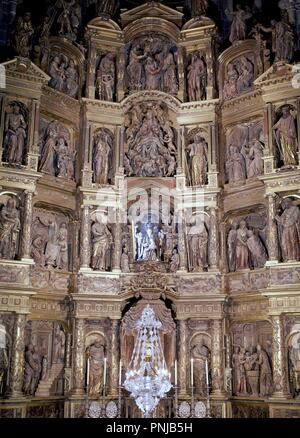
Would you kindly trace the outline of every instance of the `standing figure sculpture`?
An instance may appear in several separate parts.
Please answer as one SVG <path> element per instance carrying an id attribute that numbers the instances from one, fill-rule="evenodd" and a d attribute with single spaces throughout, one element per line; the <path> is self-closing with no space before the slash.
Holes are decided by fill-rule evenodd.
<path id="1" fill-rule="evenodd" d="M 249 231 L 246 223 L 243 219 L 239 225 L 239 227 L 237 231 L 236 250 L 236 271 L 250 268 L 249 251 L 248 244 L 247 245 L 249 235 L 248 233 Z"/>
<path id="2" fill-rule="evenodd" d="M 260 371 L 259 390 L 260 396 L 261 396 L 265 397 L 270 395 L 272 390 L 272 372 L 267 353 L 262 349 L 260 345 L 257 345 L 258 365 L 259 363 Z"/>
<path id="3" fill-rule="evenodd" d="M 164 92 L 172 94 L 177 94 L 178 90 L 178 85 L 176 65 L 174 59 L 174 54 L 169 50 L 171 49 L 166 44 L 161 54 L 162 60 L 162 79 L 161 88 Z"/>
<path id="4" fill-rule="evenodd" d="M 112 137 L 108 133 L 101 129 L 95 136 L 94 150 L 93 157 L 94 183 L 99 184 L 107 184 L 109 179 L 110 162 L 113 144 L 112 146 Z"/>
<path id="5" fill-rule="evenodd" d="M 300 212 L 298 207 L 292 204 L 292 200 L 288 198 L 282 201 L 283 212 L 281 216 L 276 215 L 275 219 L 279 226 L 280 246 L 281 248 L 282 258 L 284 262 L 296 261 L 300 261 Z"/>
<path id="6" fill-rule="evenodd" d="M 59 252 L 57 260 L 57 265 L 58 269 L 64 270 L 68 271 L 68 231 L 66 223 L 62 223 L 59 230 L 57 238 L 57 243 L 59 247 Z"/>
<path id="7" fill-rule="evenodd" d="M 14 260 L 16 255 L 18 251 L 18 247 L 19 235 L 21 227 L 20 217 L 20 213 L 16 206 L 16 202 L 13 198 L 9 198 L 6 204 L 0 211 L 0 258 L 2 258 L 10 260 Z"/>
<path id="8" fill-rule="evenodd" d="M 249 11 L 249 9 L 245 10 L 242 9 L 240 5 L 236 5 L 236 11 L 232 13 L 228 11 L 226 11 L 227 15 L 232 17 L 233 18 L 231 26 L 230 36 L 229 39 L 232 44 L 238 41 L 245 40 L 246 38 L 246 29 L 247 31 L 246 21 L 252 17 L 252 15 Z"/>
<path id="9" fill-rule="evenodd" d="M 236 254 L 237 234 L 237 230 L 238 226 L 237 224 L 233 224 L 228 234 L 227 240 L 228 252 L 228 263 L 229 271 L 231 272 L 235 272 L 236 270 Z"/>
<path id="10" fill-rule="evenodd" d="M 200 52 L 193 53 L 191 62 L 188 68 L 187 78 L 188 88 L 188 93 L 189 101 L 198 101 L 206 99 L 207 77 L 207 70 L 206 65 L 202 56 Z"/>
<path id="11" fill-rule="evenodd" d="M 36 347 L 31 344 L 29 344 L 25 353 L 25 359 L 24 382 L 24 391 L 25 395 L 34 395 L 41 376 L 41 360 L 40 356 Z"/>
<path id="12" fill-rule="evenodd" d="M 96 222 L 92 226 L 92 247 L 93 251 L 92 256 L 92 268 L 95 270 L 106 271 L 108 267 L 107 259 L 107 255 L 112 243 L 112 237 L 111 233 L 106 225 L 100 222 Z"/>
<path id="13" fill-rule="evenodd" d="M 206 142 L 204 138 L 199 134 L 197 134 L 194 139 L 194 143 L 187 147 L 187 152 L 188 150 L 191 160 L 191 182 L 193 186 L 202 186 L 206 184 L 208 167 L 208 147 Z"/>
<path id="14" fill-rule="evenodd" d="M 5 161 L 12 165 L 21 165 L 22 163 L 25 150 L 25 146 L 27 135 L 27 124 L 24 116 L 21 112 L 21 108 L 19 104 L 14 103 L 12 113 L 8 113 L 6 117 L 5 127 L 4 146 L 4 161 Z"/>
<path id="15" fill-rule="evenodd" d="M 231 144 L 230 149 L 230 155 L 226 163 L 226 167 L 228 178 L 229 183 L 233 183 L 241 181 L 246 179 L 246 166 L 244 157 L 239 151 L 237 147 Z"/>
<path id="16" fill-rule="evenodd" d="M 193 347 L 192 352 L 192 356 L 194 360 L 194 374 L 196 393 L 198 396 L 207 397 L 209 389 L 207 386 L 207 379 L 210 376 L 206 376 L 206 361 L 209 369 L 210 355 L 209 349 L 205 345 L 201 344 L 198 344 Z"/>
<path id="17" fill-rule="evenodd" d="M 127 245 L 125 245 L 122 252 L 121 259 L 121 268 L 122 272 L 127 273 L 131 272 L 130 271 L 129 257 Z"/>
<path id="18" fill-rule="evenodd" d="M 298 333 L 298 336 L 295 341 L 292 345 L 289 350 L 289 357 L 291 364 L 291 374 L 293 386 L 294 391 L 296 396 L 300 396 L 300 337 Z"/>
<path id="19" fill-rule="evenodd" d="M 192 271 L 196 272 L 203 271 L 208 265 L 208 233 L 206 227 L 204 223 L 200 223 L 199 225 L 195 225 L 190 228 L 189 233 L 190 260 L 190 267 Z"/>
<path id="20" fill-rule="evenodd" d="M 88 384 L 89 390 L 89 396 L 93 398 L 94 397 L 99 397 L 102 391 L 104 382 L 104 358 L 105 360 L 104 351 L 104 347 L 100 341 L 96 341 L 91 345 L 87 348 L 86 355 L 89 362 L 89 380 Z"/>
<path id="21" fill-rule="evenodd" d="M 65 79 L 66 77 L 65 86 L 65 93 L 71 97 L 76 98 L 78 93 L 79 85 L 79 79 L 78 75 L 77 68 L 74 61 L 70 59 L 67 67 L 65 70 Z"/>
<path id="22" fill-rule="evenodd" d="M 28 57 L 32 48 L 32 44 L 34 31 L 31 20 L 31 12 L 26 12 L 23 16 L 18 18 L 14 35 L 14 48 L 18 55 L 22 57 Z"/>
<path id="23" fill-rule="evenodd" d="M 247 157 L 250 161 L 249 166 L 248 164 L 247 174 L 248 178 L 251 178 L 257 176 L 262 175 L 264 170 L 264 161 L 263 163 L 264 148 L 262 144 L 258 139 L 254 139 L 250 145 L 250 149 L 247 155 Z"/>
<path id="24" fill-rule="evenodd" d="M 276 141 L 284 166 L 290 166 L 297 165 L 297 158 L 298 148 L 297 133 L 296 126 L 294 118 L 291 113 L 289 106 L 282 107 L 282 115 L 278 122 L 274 125 L 273 129 L 275 133 L 275 137 Z"/>
<path id="25" fill-rule="evenodd" d="M 141 90 L 144 84 L 143 83 L 144 67 L 142 63 L 147 57 L 147 54 L 144 54 L 139 46 L 133 46 L 130 52 L 129 63 L 127 69 L 127 73 L 129 78 L 130 90 Z"/>
<path id="26" fill-rule="evenodd" d="M 264 267 L 267 260 L 267 253 L 265 248 L 261 240 L 252 230 L 248 230 L 248 236 L 247 245 L 250 252 L 250 255 L 251 265 L 254 269 L 256 268 L 260 268 Z"/>
<path id="27" fill-rule="evenodd" d="M 177 249 L 174 249 L 172 255 L 170 262 L 170 272 L 173 273 L 177 272 L 179 270 L 180 262 L 180 257 Z"/>
<path id="28" fill-rule="evenodd" d="M 97 74 L 96 87 L 97 85 L 99 99 L 105 101 L 113 101 L 115 92 L 115 53 L 107 53 L 101 60 Z"/>
<path id="29" fill-rule="evenodd" d="M 55 330 L 54 339 L 54 349 L 53 358 L 52 362 L 56 364 L 58 363 L 62 363 L 64 359 L 65 353 L 65 336 L 64 332 L 61 327 L 57 325 Z"/>

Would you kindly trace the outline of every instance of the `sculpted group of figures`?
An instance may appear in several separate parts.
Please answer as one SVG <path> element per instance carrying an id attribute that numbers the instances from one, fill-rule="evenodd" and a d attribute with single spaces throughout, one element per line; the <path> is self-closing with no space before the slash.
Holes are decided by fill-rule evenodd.
<path id="1" fill-rule="evenodd" d="M 160 103 L 149 106 L 143 106 L 137 105 L 133 107 L 125 122 L 126 130 L 126 148 L 127 152 L 124 158 L 124 166 L 128 176 L 153 177 L 170 177 L 174 176 L 177 165 L 177 149 L 175 145 L 175 135 L 167 112 Z"/>
<path id="2" fill-rule="evenodd" d="M 264 144 L 258 139 L 256 138 L 250 141 L 249 145 L 238 146 L 233 143 L 229 145 L 228 155 L 229 154 L 228 158 L 226 162 L 226 173 L 227 179 L 229 183 L 234 183 L 255 177 L 263 174 L 264 170 L 264 164 L 263 160 L 264 152 Z"/>
<path id="3" fill-rule="evenodd" d="M 31 256 L 38 266 L 52 267 L 67 271 L 69 267 L 68 227 L 66 222 L 60 222 L 59 225 L 57 220 L 51 216 L 37 215 L 33 225 L 34 234 L 31 247 Z"/>
<path id="4" fill-rule="evenodd" d="M 228 263 L 229 271 L 232 272 L 252 268 L 252 269 L 264 267 L 268 257 L 266 248 L 263 241 L 258 232 L 248 228 L 246 220 L 242 220 L 239 224 L 235 223 L 232 226 L 227 238 L 228 252 Z"/>
<path id="5" fill-rule="evenodd" d="M 254 396 L 267 397 L 271 395 L 273 390 L 273 381 L 271 363 L 271 359 L 265 350 L 259 345 L 255 347 L 244 348 L 237 346 L 234 350 L 232 357 L 233 379 L 233 394 L 237 396 Z"/>
<path id="6" fill-rule="evenodd" d="M 179 256 L 177 248 L 177 236 L 174 228 L 172 224 L 168 224 L 151 226 L 151 224 L 147 224 L 143 226 L 140 224 L 135 226 L 135 248 L 136 246 L 135 260 L 139 262 L 152 261 L 162 261 L 169 264 L 169 268 L 170 272 L 176 272 L 179 267 Z"/>
<path id="7" fill-rule="evenodd" d="M 225 77 L 223 92 L 223 99 L 227 100 L 231 99 L 239 95 L 244 92 L 248 91 L 252 88 L 254 79 L 255 79 L 254 72 L 254 62 L 253 57 L 243 56 L 228 64 L 227 71 Z"/>
<path id="8" fill-rule="evenodd" d="M 129 61 L 126 70 L 128 79 L 127 79 L 129 91 L 151 90 L 162 91 L 175 95 L 178 91 L 177 54 L 177 48 L 173 46 L 170 42 L 154 35 L 152 38 L 141 38 L 132 44 L 129 54 Z"/>
<path id="9" fill-rule="evenodd" d="M 34 346 L 33 344 L 29 344 L 26 348 L 25 355 L 24 380 L 24 394 L 28 396 L 33 396 L 38 388 L 40 381 L 44 381 L 48 378 L 50 369 L 48 364 L 63 364 L 65 355 L 65 334 L 61 327 L 57 325 L 54 332 L 53 351 L 51 361 L 49 361 L 48 357 L 41 354 L 38 347 Z"/>
<path id="10" fill-rule="evenodd" d="M 40 140 L 40 156 L 39 171 L 45 173 L 55 176 L 64 178 L 74 182 L 75 178 L 75 162 L 76 152 L 70 148 L 68 136 L 63 131 L 63 127 L 58 122 L 54 121 L 49 124 L 46 130 L 42 134 Z"/>
<path id="11" fill-rule="evenodd" d="M 49 70 L 50 80 L 49 85 L 56 90 L 63 92 L 71 97 L 76 98 L 78 94 L 79 86 L 79 79 L 78 68 L 75 63 L 75 61 L 62 54 L 58 55 L 55 55 L 50 63 Z"/>

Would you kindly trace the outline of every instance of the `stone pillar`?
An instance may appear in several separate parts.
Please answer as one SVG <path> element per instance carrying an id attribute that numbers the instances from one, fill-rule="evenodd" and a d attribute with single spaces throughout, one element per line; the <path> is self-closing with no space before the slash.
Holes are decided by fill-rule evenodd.
<path id="1" fill-rule="evenodd" d="M 120 128 L 119 141 L 119 165 L 118 172 L 121 172 L 121 168 L 123 174 L 124 162 L 124 157 L 125 149 L 124 151 L 125 145 L 125 128 L 123 127 Z"/>
<path id="2" fill-rule="evenodd" d="M 68 369 L 71 365 L 71 361 L 72 345 L 72 334 L 68 332 L 66 334 L 66 340 L 65 357 L 66 357 L 65 361 L 65 365 Z"/>
<path id="3" fill-rule="evenodd" d="M 16 314 L 15 319 L 13 335 L 12 344 L 11 356 L 11 360 L 9 374 L 9 382 L 6 394 L 7 398 L 18 398 L 23 397 L 22 388 L 23 390 L 24 366 L 25 338 L 26 315 L 22 314 Z"/>
<path id="4" fill-rule="evenodd" d="M 183 397 L 187 395 L 187 344 L 188 343 L 187 336 L 187 329 L 185 320 L 178 320 L 178 332 L 179 337 L 178 342 L 178 375 L 179 397 Z"/>
<path id="5" fill-rule="evenodd" d="M 74 354 L 73 361 L 73 386 L 72 395 L 79 396 L 83 396 L 85 392 L 84 387 L 85 389 L 85 347 L 84 340 L 85 342 L 84 323 L 84 319 L 75 319 L 75 329 L 73 343 L 73 350 Z"/>
<path id="6" fill-rule="evenodd" d="M 227 266 L 227 245 L 226 226 L 226 222 L 225 224 L 224 222 L 220 224 L 220 235 L 221 241 L 220 246 L 221 248 L 220 253 L 221 251 L 220 258 L 220 269 L 224 271 L 224 272 L 228 272 L 229 270 Z"/>
<path id="7" fill-rule="evenodd" d="M 187 99 L 185 99 L 186 93 L 186 88 L 185 83 L 186 85 L 185 76 L 184 65 L 183 48 L 179 46 L 178 51 L 178 76 L 179 82 L 178 99 L 182 102 L 183 102 Z"/>
<path id="8" fill-rule="evenodd" d="M 213 208 L 210 208 L 210 224 L 209 245 L 209 267 L 212 269 L 217 269 L 218 267 L 219 253 L 219 239 L 217 221 L 217 211 L 215 207 L 211 207 Z"/>
<path id="9" fill-rule="evenodd" d="M 22 232 L 21 249 L 21 260 L 31 260 L 30 251 L 31 253 L 31 229 L 32 225 L 33 203 L 33 193 L 28 191 L 25 192 L 24 212 Z"/>
<path id="10" fill-rule="evenodd" d="M 119 209 L 117 209 L 116 214 L 116 222 L 114 227 L 114 231 L 113 258 L 113 272 L 121 272 L 121 251 L 122 231 L 120 219 L 120 213 Z"/>
<path id="11" fill-rule="evenodd" d="M 300 168 L 300 99 L 298 96 L 297 101 L 297 126 L 298 148 L 298 168 Z"/>
<path id="12" fill-rule="evenodd" d="M 221 319 L 217 319 L 212 321 L 212 347 L 211 364 L 212 386 L 212 395 L 217 397 L 225 395 L 224 386 L 224 377 L 223 354 L 223 328 Z"/>
<path id="13" fill-rule="evenodd" d="M 272 193 L 266 194 L 267 200 L 267 204 L 268 226 L 267 237 L 268 245 L 269 261 L 267 261 L 266 266 L 278 264 L 278 239 L 277 226 L 275 221 L 276 211 L 276 194 Z"/>
<path id="14" fill-rule="evenodd" d="M 39 139 L 40 115 L 40 103 L 37 99 L 33 101 L 31 117 L 29 128 L 29 138 L 27 156 L 27 166 L 29 170 L 37 171 L 38 169 L 39 153 L 39 149 L 38 145 Z"/>
<path id="15" fill-rule="evenodd" d="M 118 396 L 119 378 L 119 363 L 120 359 L 119 348 L 119 320 L 112 320 L 112 327 L 111 350 L 111 359 L 110 382 L 110 390 L 111 396 Z"/>
<path id="16" fill-rule="evenodd" d="M 4 137 L 5 121 L 5 108 L 7 97 L 4 93 L 0 93 L 0 165 L 2 164 L 3 154 L 3 141 Z"/>
<path id="17" fill-rule="evenodd" d="M 264 173 L 267 174 L 273 173 L 275 170 L 275 157 L 273 141 L 273 107 L 272 103 L 267 103 L 267 107 L 264 111 L 264 128 L 265 136 L 267 140 L 267 145 L 264 152 Z"/>
<path id="18" fill-rule="evenodd" d="M 96 95 L 95 93 L 96 73 L 96 69 L 97 53 L 96 49 L 90 41 L 89 46 L 89 58 L 88 56 L 89 61 L 87 71 L 86 92 L 86 96 L 90 99 L 95 99 Z"/>
<path id="19" fill-rule="evenodd" d="M 185 222 L 183 218 L 184 217 L 180 218 L 179 217 L 178 230 L 178 248 L 180 259 L 179 271 L 187 272 L 187 251 L 188 249 L 186 243 L 186 235 Z"/>
<path id="20" fill-rule="evenodd" d="M 273 365 L 273 393 L 272 398 L 281 399 L 291 398 L 288 382 L 287 367 L 288 369 L 285 347 L 284 343 L 283 326 L 282 316 L 277 315 L 272 317 L 273 333 L 273 355 L 272 359 Z"/>
<path id="21" fill-rule="evenodd" d="M 82 214 L 81 237 L 80 251 L 81 261 L 81 269 L 90 269 L 91 255 L 91 241 L 90 243 L 91 238 L 90 233 L 91 235 L 91 225 L 90 212 L 90 208 L 88 205 L 84 205 L 82 210 Z"/>

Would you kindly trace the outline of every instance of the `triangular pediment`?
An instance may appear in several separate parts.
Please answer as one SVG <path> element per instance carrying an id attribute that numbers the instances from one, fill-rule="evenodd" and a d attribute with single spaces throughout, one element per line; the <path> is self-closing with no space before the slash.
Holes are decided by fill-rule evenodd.
<path id="1" fill-rule="evenodd" d="M 15 58 L 15 59 L 5 62 L 1 64 L 5 69 L 6 73 L 6 76 L 17 77 L 22 76 L 23 79 L 27 79 L 29 81 L 43 83 L 47 84 L 51 78 L 47 74 L 27 58 Z"/>
<path id="2" fill-rule="evenodd" d="M 173 22 L 178 25 L 182 24 L 183 17 L 183 13 L 169 7 L 158 2 L 152 1 L 143 4 L 135 8 L 122 13 L 121 16 L 122 25 L 125 26 L 136 20 L 147 17 L 147 18 L 151 17 L 158 18 Z"/>
<path id="3" fill-rule="evenodd" d="M 295 66 L 282 62 L 273 64 L 268 70 L 267 70 L 255 80 L 254 84 L 257 86 L 269 85 L 272 81 L 276 82 L 279 79 L 290 81 L 291 75 L 295 74 L 300 72 L 300 66 L 294 65 Z"/>

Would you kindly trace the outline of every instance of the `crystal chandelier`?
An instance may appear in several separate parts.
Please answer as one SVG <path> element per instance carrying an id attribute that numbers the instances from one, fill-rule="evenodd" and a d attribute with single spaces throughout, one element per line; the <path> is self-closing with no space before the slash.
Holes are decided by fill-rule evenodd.
<path id="1" fill-rule="evenodd" d="M 129 365 L 124 384 L 125 389 L 130 392 L 136 403 L 143 413 L 146 418 L 150 416 L 160 401 L 172 387 L 169 374 L 164 357 L 159 332 L 162 326 L 161 322 L 156 319 L 153 309 L 148 305 L 144 310 L 140 318 L 136 323 L 136 327 L 138 332 L 131 360 Z"/>

